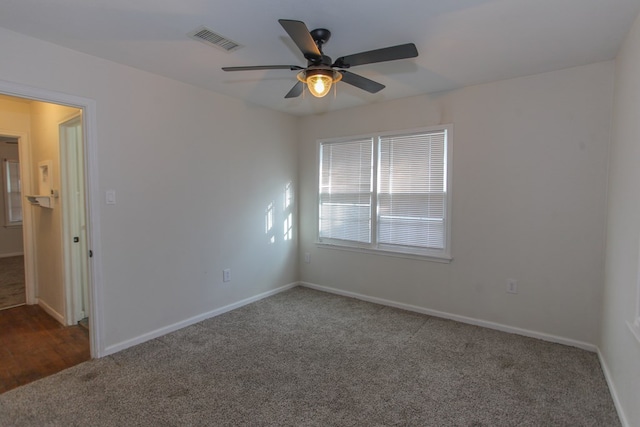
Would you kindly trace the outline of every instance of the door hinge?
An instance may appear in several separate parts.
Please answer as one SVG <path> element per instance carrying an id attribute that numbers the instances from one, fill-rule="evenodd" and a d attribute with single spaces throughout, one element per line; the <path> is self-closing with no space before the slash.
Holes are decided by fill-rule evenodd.
<path id="1" fill-rule="evenodd" d="M 78 238 L 80 237 L 73 237 L 73 241 L 74 243 L 78 243 L 80 239 Z"/>
<path id="2" fill-rule="evenodd" d="M 93 256 L 93 251 L 91 250 L 89 250 L 89 257 L 92 258 Z"/>

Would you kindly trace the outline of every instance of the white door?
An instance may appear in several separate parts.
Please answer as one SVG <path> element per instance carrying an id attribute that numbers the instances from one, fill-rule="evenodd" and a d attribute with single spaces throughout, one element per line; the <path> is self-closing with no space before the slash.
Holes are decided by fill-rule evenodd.
<path id="1" fill-rule="evenodd" d="M 89 317 L 88 252 L 85 204 L 84 173 L 84 162 L 82 116 L 77 116 L 65 122 L 60 125 L 60 136 L 62 191 L 60 195 L 63 211 L 63 240 L 65 248 L 65 287 L 67 291 L 67 297 L 66 324 L 71 325 Z"/>

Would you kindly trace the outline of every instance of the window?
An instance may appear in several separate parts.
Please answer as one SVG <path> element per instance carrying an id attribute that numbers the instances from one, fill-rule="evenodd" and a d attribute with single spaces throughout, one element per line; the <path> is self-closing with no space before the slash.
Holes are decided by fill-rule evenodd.
<path id="1" fill-rule="evenodd" d="M 450 260 L 449 240 L 450 232 L 450 169 L 451 131 L 448 125 L 399 133 L 389 133 L 346 139 L 321 141 L 319 145 L 319 204 L 318 241 L 325 244 L 371 251 L 409 254 Z"/>
<path id="2" fill-rule="evenodd" d="M 21 187 L 19 167 L 19 160 L 3 159 L 3 172 L 5 215 L 5 226 L 9 227 L 22 225 L 22 212 Z"/>

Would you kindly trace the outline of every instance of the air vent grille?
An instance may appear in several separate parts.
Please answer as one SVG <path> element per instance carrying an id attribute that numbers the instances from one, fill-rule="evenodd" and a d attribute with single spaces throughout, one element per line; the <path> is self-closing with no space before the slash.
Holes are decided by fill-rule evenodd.
<path id="1" fill-rule="evenodd" d="M 231 52 L 237 50 L 243 46 L 229 39 L 224 37 L 209 29 L 203 26 L 201 26 L 187 35 L 191 38 L 223 50 L 227 52 Z"/>

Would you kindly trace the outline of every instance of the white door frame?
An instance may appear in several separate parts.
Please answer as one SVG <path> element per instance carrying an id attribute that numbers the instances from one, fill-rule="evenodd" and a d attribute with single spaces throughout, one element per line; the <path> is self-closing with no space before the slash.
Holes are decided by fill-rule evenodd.
<path id="1" fill-rule="evenodd" d="M 90 340 L 91 356 L 95 358 L 101 357 L 105 354 L 103 324 L 103 293 L 102 266 L 99 211 L 100 213 L 98 175 L 96 100 L 29 86 L 7 81 L 0 80 L 0 93 L 5 95 L 70 106 L 81 109 L 83 117 L 84 142 L 85 194 L 87 218 L 87 232 L 88 246 L 93 253 L 93 257 L 89 260 L 90 267 L 89 294 L 91 319 L 90 326 Z M 34 274 L 36 265 L 25 265 L 30 271 L 25 274 Z M 18 144 L 24 146 L 29 144 Z"/>

